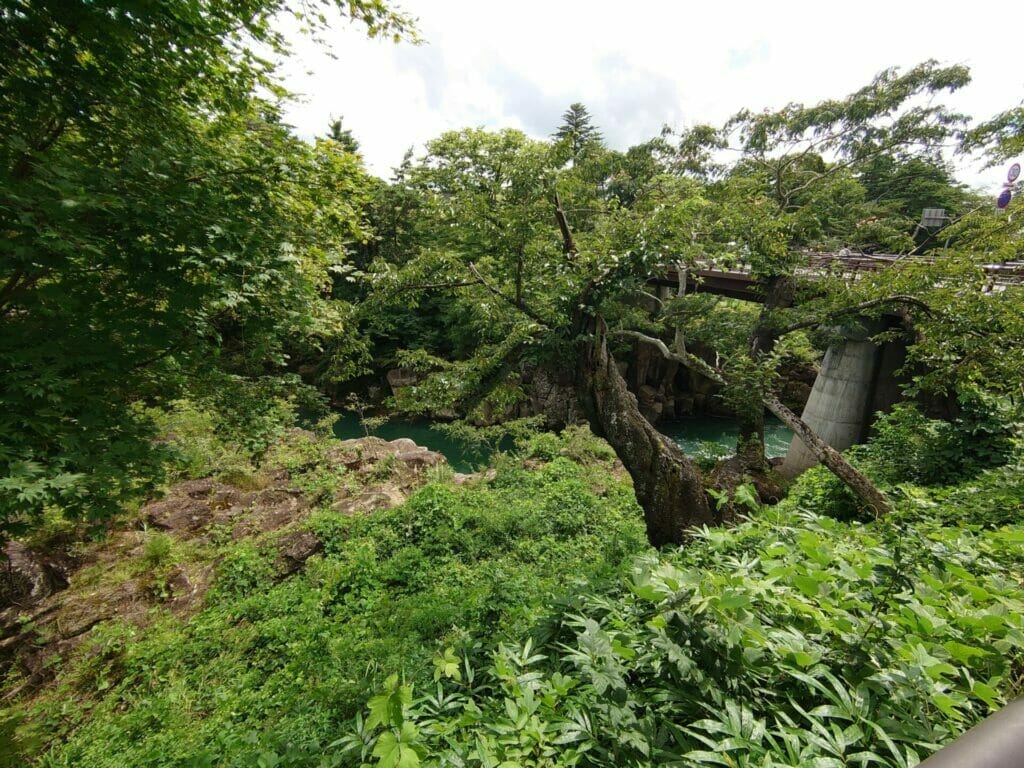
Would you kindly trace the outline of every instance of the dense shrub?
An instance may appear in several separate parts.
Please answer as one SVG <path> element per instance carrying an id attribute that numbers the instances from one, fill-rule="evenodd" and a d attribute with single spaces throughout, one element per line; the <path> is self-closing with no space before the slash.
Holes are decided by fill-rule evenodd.
<path id="1" fill-rule="evenodd" d="M 90 673 L 73 695 L 63 686 L 37 701 L 16 731 L 21 745 L 56 740 L 57 745 L 40 759 L 43 766 L 319 766 L 324 748 L 392 670 L 400 670 L 408 681 L 426 683 L 432 672 L 431 657 L 439 645 L 464 651 L 527 630 L 556 595 L 612 579 L 632 556 L 647 548 L 642 519 L 628 483 L 601 465 L 583 466 L 562 455 L 536 471 L 507 467 L 491 483 L 479 482 L 463 488 L 442 484 L 427 485 L 398 508 L 355 518 L 320 508 L 309 522 L 324 544 L 324 555 L 310 559 L 303 571 L 283 580 L 275 573 L 273 547 L 244 541 L 224 547 L 206 609 L 184 624 L 167 615 L 133 640 L 104 650 L 101 672 Z M 297 445 L 285 451 L 296 472 L 317 472 L 313 445 Z M 72 670 L 95 663 L 85 657 L 66 660 L 69 679 L 84 679 Z"/>
<path id="2" fill-rule="evenodd" d="M 951 484 L 985 469 L 1004 464 L 1012 453 L 1014 436 L 1019 427 L 1008 406 L 973 393 L 960 398 L 960 414 L 954 421 L 927 418 L 913 403 L 901 403 L 874 423 L 871 441 L 855 452 L 871 464 L 874 476 L 891 483 L 910 482 L 928 485 Z"/>
<path id="3" fill-rule="evenodd" d="M 639 557 L 628 574 L 624 591 L 583 590 L 571 604 L 569 615 L 557 615 L 517 644 L 496 646 L 489 658 L 454 659 L 451 649 L 435 659 L 441 685 L 424 687 L 419 698 L 394 677 L 338 746 L 346 762 L 376 765 L 685 766 L 911 766 L 1019 692 L 1024 646 L 1024 610 L 1019 553 L 1024 537 L 1021 526 L 984 532 L 890 520 L 861 526 L 795 510 L 789 505 L 730 530 L 704 531 L 686 551 Z"/>

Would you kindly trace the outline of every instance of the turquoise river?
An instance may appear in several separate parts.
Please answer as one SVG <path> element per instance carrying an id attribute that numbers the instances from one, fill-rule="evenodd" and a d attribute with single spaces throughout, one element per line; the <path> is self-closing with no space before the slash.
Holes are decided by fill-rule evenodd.
<path id="1" fill-rule="evenodd" d="M 411 421 L 393 419 L 369 432 L 389 441 L 401 437 L 410 438 L 418 444 L 443 454 L 456 471 L 469 472 L 486 463 L 489 457 L 486 451 L 477 451 L 462 441 L 456 440 L 433 428 L 430 421 Z M 696 417 L 683 420 L 659 423 L 658 429 L 678 444 L 689 455 L 728 456 L 733 452 L 738 431 L 737 425 L 730 419 L 711 417 Z M 766 424 L 766 451 L 769 457 L 782 456 L 788 447 L 792 434 L 780 421 L 770 419 Z M 365 433 L 356 415 L 343 415 L 334 425 L 334 434 L 341 439 L 362 437 Z"/>

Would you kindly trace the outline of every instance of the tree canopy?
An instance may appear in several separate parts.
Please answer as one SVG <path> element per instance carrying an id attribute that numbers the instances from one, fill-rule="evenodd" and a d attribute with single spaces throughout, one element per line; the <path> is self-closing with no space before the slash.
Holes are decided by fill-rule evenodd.
<path id="1" fill-rule="evenodd" d="M 0 368 L 3 372 L 0 412 L 0 528 L 15 529 L 50 503 L 96 517 L 159 477 L 159 462 L 145 408 L 186 395 L 240 405 L 234 418 L 258 421 L 259 403 L 283 393 L 280 380 L 266 376 L 282 372 L 289 350 L 338 332 L 345 309 L 329 301 L 331 276 L 352 244 L 366 238 L 362 209 L 369 183 L 358 159 L 329 141 L 310 145 L 295 138 L 280 119 L 281 89 L 264 51 L 287 51 L 273 20 L 289 6 L 276 0 L 243 3 L 170 1 L 155 4 L 14 2 L 3 5 L 0 39 L 7 54 L 0 73 L 1 128 L 5 137 L 0 154 Z M 378 2 L 309 5 L 306 18 L 316 29 L 336 10 L 365 24 L 370 34 L 403 35 L 410 21 Z"/>
<path id="2" fill-rule="evenodd" d="M 562 122 L 553 134 L 553 138 L 558 142 L 565 142 L 568 146 L 573 157 L 577 157 L 588 147 L 601 144 L 602 138 L 600 131 L 593 123 L 592 118 L 585 105 L 580 102 L 573 102 L 562 116 Z"/>

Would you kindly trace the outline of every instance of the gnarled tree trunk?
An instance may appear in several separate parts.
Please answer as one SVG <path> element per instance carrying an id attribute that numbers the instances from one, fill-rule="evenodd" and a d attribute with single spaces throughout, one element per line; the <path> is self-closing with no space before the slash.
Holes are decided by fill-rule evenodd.
<path id="1" fill-rule="evenodd" d="M 655 429 L 641 414 L 635 397 L 629 390 L 607 348 L 604 323 L 598 318 L 593 324 L 594 336 L 581 350 L 576 380 L 580 404 L 593 432 L 608 441 L 632 478 L 637 499 L 644 512 L 649 541 L 655 546 L 683 543 L 691 527 L 717 524 L 704 488 L 701 473 L 677 445 Z"/>

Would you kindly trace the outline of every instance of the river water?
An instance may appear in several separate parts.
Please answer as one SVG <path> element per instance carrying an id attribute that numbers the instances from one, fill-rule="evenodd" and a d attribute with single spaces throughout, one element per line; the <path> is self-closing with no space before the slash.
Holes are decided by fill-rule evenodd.
<path id="1" fill-rule="evenodd" d="M 723 457 L 733 454 L 738 430 L 737 424 L 729 419 L 712 417 L 695 417 L 683 420 L 659 423 L 658 429 L 678 444 L 688 455 Z M 469 473 L 488 461 L 488 451 L 479 451 L 432 428 L 430 422 L 394 419 L 370 431 L 387 441 L 402 437 L 410 438 L 418 444 L 445 455 L 451 465 L 457 471 Z M 766 453 L 770 458 L 785 454 L 793 433 L 777 420 L 767 420 L 765 427 Z M 334 425 L 334 433 L 338 438 L 345 439 L 365 436 L 365 432 L 356 415 L 348 414 L 340 417 Z M 510 443 L 501 447 L 508 450 L 512 447 Z"/>

